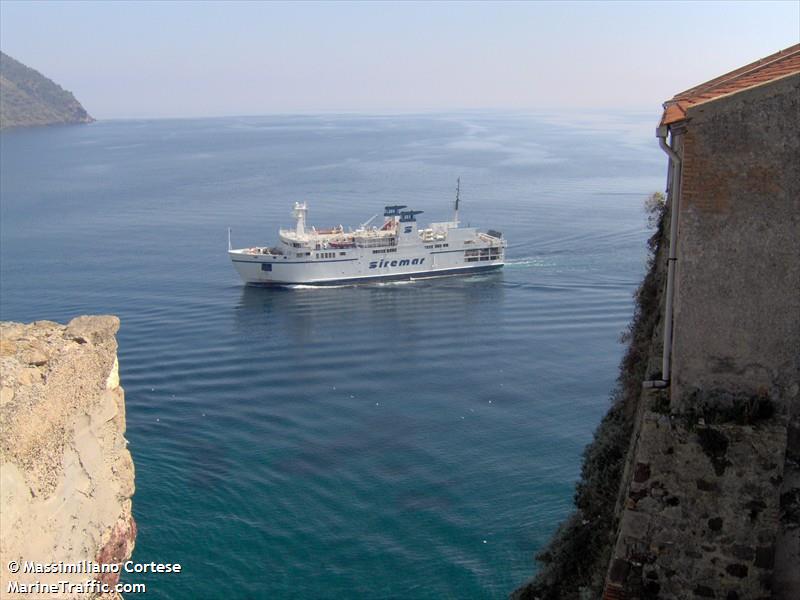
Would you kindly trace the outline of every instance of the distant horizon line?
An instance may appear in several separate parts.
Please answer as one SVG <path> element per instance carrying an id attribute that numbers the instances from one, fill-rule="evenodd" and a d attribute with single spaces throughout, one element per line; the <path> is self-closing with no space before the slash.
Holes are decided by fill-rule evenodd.
<path id="1" fill-rule="evenodd" d="M 311 110 L 279 111 L 259 113 L 240 113 L 181 116 L 168 115 L 164 116 L 125 116 L 99 117 L 90 113 L 95 122 L 116 121 L 186 120 L 241 118 L 308 116 L 427 116 L 465 114 L 512 114 L 516 115 L 555 114 L 561 113 L 570 114 L 580 113 L 593 114 L 653 113 L 660 119 L 662 106 L 653 109 L 645 108 L 572 107 L 512 108 L 458 108 L 446 109 L 394 110 L 390 109 L 360 110 L 353 109 L 331 110 Z"/>

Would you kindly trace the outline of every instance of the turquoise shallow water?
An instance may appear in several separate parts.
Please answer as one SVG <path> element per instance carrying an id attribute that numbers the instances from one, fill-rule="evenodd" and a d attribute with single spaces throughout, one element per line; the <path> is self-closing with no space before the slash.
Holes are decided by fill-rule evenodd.
<path id="1" fill-rule="evenodd" d="M 2 319 L 66 321 L 80 313 L 118 313 L 121 373 L 128 409 L 128 436 L 137 469 L 134 511 L 139 527 L 135 560 L 182 563 L 183 574 L 130 577 L 147 583 L 152 598 L 502 598 L 534 572 L 533 556 L 569 511 L 582 450 L 606 408 L 622 349 L 618 338 L 632 315 L 632 293 L 644 272 L 646 231 L 642 199 L 663 186 L 663 160 L 654 142 L 650 114 L 534 115 L 487 113 L 421 116 L 297 116 L 161 121 L 123 121 L 3 133 L 0 181 Z M 227 226 L 241 245 L 274 241 L 276 226 L 289 224 L 292 201 L 308 200 L 312 224 L 360 224 L 387 204 L 402 203 L 426 211 L 420 221 L 448 219 L 456 178 L 462 177 L 462 221 L 502 230 L 509 241 L 507 268 L 487 275 L 357 287 L 278 290 L 242 288 L 225 254 Z"/>

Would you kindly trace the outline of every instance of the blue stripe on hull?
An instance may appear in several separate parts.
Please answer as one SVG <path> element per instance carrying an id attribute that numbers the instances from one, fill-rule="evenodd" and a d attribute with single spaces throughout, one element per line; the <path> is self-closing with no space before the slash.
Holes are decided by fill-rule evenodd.
<path id="1" fill-rule="evenodd" d="M 349 278 L 333 280 L 302 282 L 284 282 L 280 281 L 258 282 L 248 282 L 247 285 L 257 287 L 283 287 L 295 285 L 311 285 L 316 286 L 339 285 L 349 283 L 355 284 L 382 281 L 389 281 L 418 279 L 465 274 L 471 274 L 495 270 L 504 267 L 502 263 L 474 267 L 449 269 L 443 270 L 420 272 L 397 274 L 390 274 L 377 276 Z"/>

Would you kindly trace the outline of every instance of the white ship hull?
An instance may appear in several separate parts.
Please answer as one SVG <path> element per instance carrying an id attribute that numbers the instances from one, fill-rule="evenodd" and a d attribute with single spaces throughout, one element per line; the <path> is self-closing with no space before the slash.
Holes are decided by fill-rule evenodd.
<path id="1" fill-rule="evenodd" d="M 280 245 L 273 247 L 229 248 L 229 257 L 243 281 L 251 285 L 324 285 L 389 280 L 426 278 L 480 272 L 500 268 L 504 265 L 506 243 L 498 232 L 480 233 L 476 228 L 460 228 L 457 221 L 431 224 L 427 229 L 418 230 L 415 217 L 419 211 L 400 211 L 401 207 L 386 207 L 386 219 L 380 228 L 363 226 L 347 233 L 342 227 L 328 230 L 305 230 L 306 205 L 295 204 L 295 216 L 298 220 L 295 230 L 280 230 Z"/>
<path id="2" fill-rule="evenodd" d="M 257 257 L 245 257 L 235 249 L 229 253 L 234 265 L 241 278 L 246 284 L 259 285 L 293 285 L 297 284 L 328 285 L 346 282 L 364 282 L 386 280 L 403 280 L 472 273 L 501 268 L 504 264 L 502 259 L 488 260 L 476 263 L 464 263 L 463 252 L 461 258 L 454 252 L 452 256 L 432 255 L 428 257 L 410 256 L 406 258 L 394 258 L 386 265 L 370 268 L 367 259 L 322 260 L 318 262 L 286 261 L 270 261 L 262 260 Z M 421 263 L 411 264 L 414 259 L 425 258 Z M 264 264 L 272 266 L 271 271 L 264 270 Z"/>

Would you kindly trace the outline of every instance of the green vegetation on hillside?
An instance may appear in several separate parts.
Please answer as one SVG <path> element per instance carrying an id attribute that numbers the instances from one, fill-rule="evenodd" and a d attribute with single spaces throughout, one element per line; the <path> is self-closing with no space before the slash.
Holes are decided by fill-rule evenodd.
<path id="1" fill-rule="evenodd" d="M 26 66 L 0 51 L 0 128 L 73 123 L 88 123 L 94 120 L 72 94 L 38 72 Z"/>

